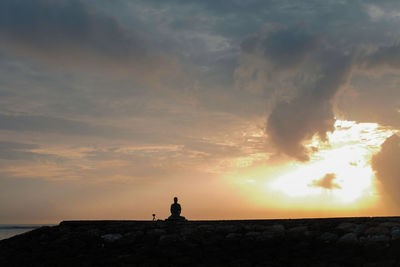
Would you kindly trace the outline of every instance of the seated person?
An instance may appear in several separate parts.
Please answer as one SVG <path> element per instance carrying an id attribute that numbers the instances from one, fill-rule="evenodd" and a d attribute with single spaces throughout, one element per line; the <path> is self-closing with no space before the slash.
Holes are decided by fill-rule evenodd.
<path id="1" fill-rule="evenodd" d="M 180 217 L 181 211 L 181 207 L 179 203 L 176 202 L 178 202 L 178 198 L 176 197 L 174 197 L 174 202 L 171 206 L 170 210 L 171 212 L 171 216 L 169 216 L 168 220 L 186 220 L 185 217 L 181 216 Z"/>

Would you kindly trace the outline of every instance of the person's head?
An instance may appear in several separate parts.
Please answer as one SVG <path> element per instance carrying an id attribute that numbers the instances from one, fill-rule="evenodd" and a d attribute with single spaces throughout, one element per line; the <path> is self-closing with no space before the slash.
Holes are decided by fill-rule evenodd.
<path id="1" fill-rule="evenodd" d="M 177 197 L 174 197 L 174 203 L 177 203 L 178 199 Z"/>

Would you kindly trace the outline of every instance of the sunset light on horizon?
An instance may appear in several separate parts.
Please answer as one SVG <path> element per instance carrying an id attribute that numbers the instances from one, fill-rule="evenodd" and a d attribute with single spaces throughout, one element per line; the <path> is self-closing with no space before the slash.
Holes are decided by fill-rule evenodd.
<path id="1" fill-rule="evenodd" d="M 253 192 L 254 205 L 262 205 L 286 209 L 316 211 L 322 210 L 327 211 L 349 211 L 366 210 L 370 207 L 376 205 L 379 200 L 379 191 L 377 187 L 371 163 L 372 156 L 379 152 L 381 144 L 396 131 L 380 127 L 375 123 L 357 123 L 353 121 L 336 120 L 335 129 L 332 133 L 328 133 L 328 138 L 324 143 L 313 139 L 307 146 L 315 150 L 309 162 L 292 162 L 288 164 L 284 164 L 278 169 L 278 173 L 274 172 L 263 175 L 261 171 L 253 177 L 250 169 L 247 173 L 240 173 L 237 177 L 237 183 L 242 187 L 249 187 L 248 192 Z M 246 179 L 247 174 L 252 178 Z"/>

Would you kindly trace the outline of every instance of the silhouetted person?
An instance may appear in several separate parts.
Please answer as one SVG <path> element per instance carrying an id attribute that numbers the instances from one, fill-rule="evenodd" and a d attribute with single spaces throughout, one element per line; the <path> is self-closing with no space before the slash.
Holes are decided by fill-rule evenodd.
<path id="1" fill-rule="evenodd" d="M 167 219 L 170 220 L 185 220 L 185 217 L 181 216 L 180 217 L 181 211 L 181 207 L 179 203 L 178 202 L 178 198 L 176 197 L 174 197 L 174 202 L 171 206 L 170 210 L 171 212 L 171 216 Z"/>

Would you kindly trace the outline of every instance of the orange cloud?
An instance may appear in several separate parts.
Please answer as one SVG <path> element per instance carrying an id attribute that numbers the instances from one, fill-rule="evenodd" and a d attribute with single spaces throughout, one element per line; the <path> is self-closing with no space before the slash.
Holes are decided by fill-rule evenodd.
<path id="1" fill-rule="evenodd" d="M 336 179 L 336 175 L 333 173 L 329 173 L 325 175 L 325 176 L 318 180 L 314 180 L 310 186 L 319 187 L 321 187 L 327 189 L 341 189 L 341 186 L 333 181 Z"/>

